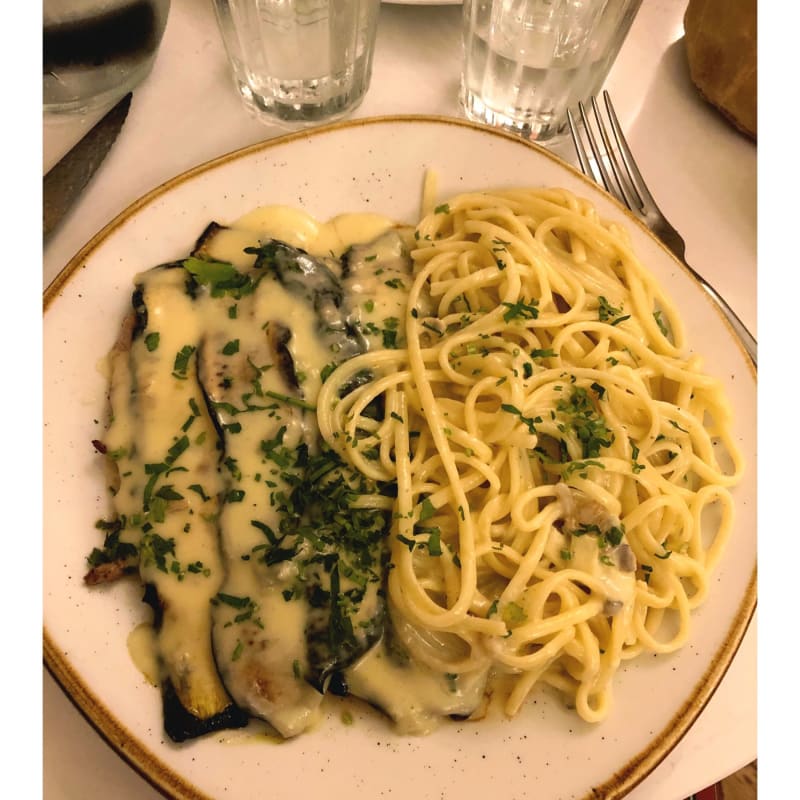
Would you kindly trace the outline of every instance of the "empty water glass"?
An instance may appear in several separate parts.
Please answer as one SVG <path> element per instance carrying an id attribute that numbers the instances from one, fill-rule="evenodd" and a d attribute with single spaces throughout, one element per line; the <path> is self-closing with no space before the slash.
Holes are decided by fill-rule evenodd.
<path id="1" fill-rule="evenodd" d="M 607 77 L 641 4 L 641 0 L 463 0 L 463 60 L 460 101 L 468 118 L 505 129 L 544 144 L 567 131 L 566 110 L 596 94 Z"/>

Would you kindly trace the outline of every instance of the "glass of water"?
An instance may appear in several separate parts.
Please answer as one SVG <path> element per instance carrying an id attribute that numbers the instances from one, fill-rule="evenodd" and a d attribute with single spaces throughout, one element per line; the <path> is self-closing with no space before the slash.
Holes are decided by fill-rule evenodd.
<path id="1" fill-rule="evenodd" d="M 144 80 L 150 73 L 164 32 L 170 7 L 170 0 L 44 0 L 42 7 L 43 35 L 43 108 L 45 112 L 69 114 L 87 114 L 103 106 L 109 106 Z"/>
<path id="2" fill-rule="evenodd" d="M 473 120 L 502 128 L 539 143 L 546 143 L 561 136 L 567 129 L 566 111 L 599 91 L 624 41 L 642 0 L 463 0 L 463 60 L 460 100 L 466 116 Z"/>
<path id="3" fill-rule="evenodd" d="M 298 128 L 339 118 L 354 110 L 364 98 L 370 83 L 378 14 L 381 0 L 214 0 L 217 21 L 227 53 L 236 88 L 248 110 L 260 120 L 290 128 Z"/>

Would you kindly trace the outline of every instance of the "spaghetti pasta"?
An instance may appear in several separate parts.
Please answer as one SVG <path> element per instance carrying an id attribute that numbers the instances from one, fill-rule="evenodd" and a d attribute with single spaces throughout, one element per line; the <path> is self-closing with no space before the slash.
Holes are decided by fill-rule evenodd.
<path id="1" fill-rule="evenodd" d="M 613 678 L 623 662 L 645 652 L 669 653 L 686 644 L 691 614 L 709 592 L 709 578 L 730 536 L 733 512 L 731 490 L 745 469 L 731 431 L 731 410 L 718 381 L 705 373 L 698 355 L 686 356 L 686 336 L 677 308 L 637 258 L 625 229 L 601 219 L 591 204 L 563 189 L 521 189 L 462 194 L 433 208 L 421 219 L 415 231 L 414 270 L 397 349 L 369 351 L 342 363 L 321 386 L 316 417 L 324 441 L 347 463 L 371 479 L 394 483 L 388 597 L 394 630 L 414 660 L 435 670 L 458 676 L 484 669 L 511 679 L 504 710 L 513 716 L 539 683 L 556 688 L 586 721 L 600 721 L 610 712 Z M 385 411 L 378 419 L 368 411 L 378 403 Z M 387 501 L 366 494 L 360 504 Z M 356 376 L 370 376 L 350 391 Z"/>

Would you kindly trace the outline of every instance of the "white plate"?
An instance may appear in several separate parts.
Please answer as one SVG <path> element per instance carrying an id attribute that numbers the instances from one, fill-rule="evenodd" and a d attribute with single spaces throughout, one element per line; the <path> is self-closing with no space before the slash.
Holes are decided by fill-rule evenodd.
<path id="1" fill-rule="evenodd" d="M 337 786 L 365 797 L 483 798 L 503 787 L 504 797 L 570 798 L 623 796 L 663 759 L 699 714 L 733 658 L 755 605 L 756 534 L 755 445 L 756 381 L 754 372 L 730 330 L 692 278 L 646 230 L 585 178 L 550 154 L 516 138 L 458 120 L 424 117 L 402 117 L 351 121 L 267 141 L 203 165 L 153 190 L 107 226 L 73 259 L 45 294 L 44 382 L 44 636 L 46 664 L 93 723 L 118 751 L 160 788 L 179 798 L 223 797 L 235 800 L 296 798 L 299 779 L 306 797 L 330 796 Z M 343 211 L 369 210 L 412 222 L 418 215 L 423 174 L 428 167 L 439 173 L 441 198 L 465 190 L 525 184 L 563 186 L 592 199 L 603 215 L 621 217 L 631 230 L 636 250 L 667 287 L 682 310 L 690 339 L 702 349 L 709 370 L 722 378 L 736 411 L 737 434 L 751 473 L 735 492 L 737 515 L 733 539 L 718 570 L 710 598 L 695 616 L 691 643 L 675 656 L 646 657 L 624 668 L 616 681 L 615 706 L 609 720 L 595 727 L 584 723 L 543 692 L 536 695 L 514 721 L 496 719 L 464 724 L 449 723 L 427 738 L 399 738 L 378 714 L 358 705 L 353 726 L 341 724 L 339 701 L 318 729 L 281 746 L 237 734 L 219 734 L 178 747 L 164 740 L 158 691 L 146 684 L 128 656 L 126 637 L 147 616 L 135 581 L 87 589 L 82 585 L 86 556 L 99 539 L 93 523 L 107 512 L 100 461 L 90 442 L 100 436 L 105 384 L 97 363 L 111 345 L 131 294 L 133 274 L 159 263 L 184 256 L 209 221 L 227 222 L 258 206 L 277 203 L 301 206 L 322 220 Z"/>

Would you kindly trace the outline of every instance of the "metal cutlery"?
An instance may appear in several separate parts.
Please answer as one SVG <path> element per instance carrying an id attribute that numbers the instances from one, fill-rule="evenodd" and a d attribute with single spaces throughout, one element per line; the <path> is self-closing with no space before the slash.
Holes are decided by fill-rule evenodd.
<path id="1" fill-rule="evenodd" d="M 126 118 L 133 93 L 128 93 L 105 114 L 77 144 L 56 164 L 48 171 L 43 180 L 43 237 L 45 241 L 59 224 L 83 190 L 111 148 Z"/>
<path id="2" fill-rule="evenodd" d="M 685 260 L 685 241 L 664 216 L 649 190 L 625 138 L 608 92 L 604 90 L 603 97 L 608 124 L 604 122 L 600 107 L 595 97 L 591 97 L 591 110 L 598 135 L 594 133 L 590 118 L 583 103 L 579 103 L 579 120 L 568 110 L 568 124 L 582 172 L 603 187 L 640 219 L 679 259 L 723 313 L 743 345 L 753 364 L 757 367 L 757 342 L 742 321 L 716 289 Z M 584 137 L 588 142 L 591 158 L 583 142 Z"/>

